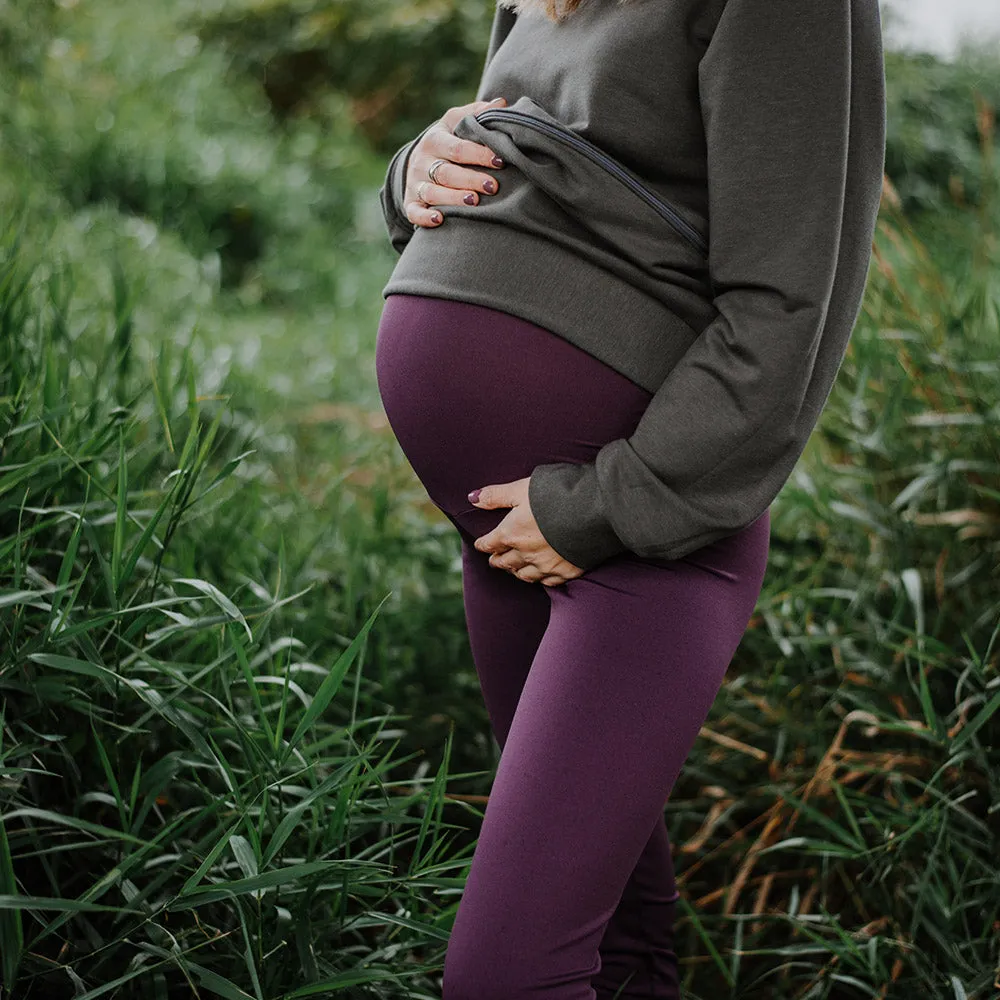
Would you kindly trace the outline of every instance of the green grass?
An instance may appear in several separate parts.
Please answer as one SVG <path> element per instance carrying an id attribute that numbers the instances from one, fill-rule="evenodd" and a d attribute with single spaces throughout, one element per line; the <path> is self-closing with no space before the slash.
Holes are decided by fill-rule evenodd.
<path id="1" fill-rule="evenodd" d="M 129 995 L 153 988 L 160 996 L 184 982 L 221 996 L 303 996 L 306 983 L 404 982 L 421 968 L 414 942 L 439 947 L 452 903 L 434 899 L 453 885 L 461 858 L 441 854 L 453 837 L 441 807 L 451 735 L 434 775 L 395 772 L 411 758 L 396 755 L 401 731 L 360 668 L 391 593 L 369 580 L 311 580 L 291 562 L 260 485 L 245 469 L 253 454 L 224 398 L 201 399 L 191 348 L 162 343 L 148 372 L 130 373 L 131 327 L 120 296 L 74 335 L 60 320 L 51 285 L 24 259 L 17 231 L 8 229 L 2 255 L 3 357 L 0 510 L 3 587 L 0 593 L 0 687 L 3 699 L 0 938 L 4 989 L 18 995 Z M 410 970 L 389 958 L 409 953 Z"/>

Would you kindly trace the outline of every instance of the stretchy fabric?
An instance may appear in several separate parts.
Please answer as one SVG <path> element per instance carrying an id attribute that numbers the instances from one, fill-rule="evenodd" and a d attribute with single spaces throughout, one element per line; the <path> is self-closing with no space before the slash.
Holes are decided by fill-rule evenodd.
<path id="1" fill-rule="evenodd" d="M 767 509 L 752 524 L 672 561 L 622 553 L 558 587 L 526 582 L 492 566 L 472 542 L 498 525 L 509 509 L 482 510 L 469 505 L 468 491 L 525 477 L 539 462 L 587 462 L 607 441 L 630 432 L 649 403 L 649 392 L 546 328 L 485 306 L 401 293 L 386 299 L 376 337 L 376 373 L 383 406 L 397 441 L 429 495 L 461 535 L 464 603 L 470 643 L 491 725 L 502 752 L 445 961 L 443 1000 L 610 1000 L 621 987 L 621 1000 L 678 1000 L 678 963 L 673 943 L 677 890 L 664 817 L 665 802 L 704 722 L 758 599 L 768 556 L 770 521 Z"/>
<path id="2" fill-rule="evenodd" d="M 454 134 L 486 145 L 509 161 L 504 168 L 476 167 L 498 179 L 499 191 L 474 205 L 437 203 L 443 223 L 415 230 L 404 214 L 405 174 L 414 143 L 403 145 L 390 163 L 380 197 L 392 245 L 402 253 L 382 294 L 405 292 L 477 302 L 530 320 L 567 338 L 656 394 L 630 434 L 610 441 L 586 463 L 543 462 L 533 480 L 531 501 L 544 536 L 566 559 L 585 569 L 620 551 L 676 558 L 753 521 L 772 502 L 794 468 L 829 396 L 862 303 L 882 187 L 887 120 L 879 0 L 584 0 L 564 21 L 498 7 L 476 99 L 506 97 L 508 107 L 536 108 L 615 158 L 683 219 L 709 245 L 706 261 L 646 201 L 560 136 L 489 117 L 489 111 L 463 117 Z M 432 157 L 421 153 L 419 168 L 426 171 Z"/>

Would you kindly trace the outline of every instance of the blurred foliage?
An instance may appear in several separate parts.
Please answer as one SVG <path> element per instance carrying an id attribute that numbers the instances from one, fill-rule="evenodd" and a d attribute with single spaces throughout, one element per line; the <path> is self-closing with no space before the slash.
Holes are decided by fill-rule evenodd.
<path id="1" fill-rule="evenodd" d="M 268 102 L 255 81 L 232 75 L 225 54 L 204 44 L 187 24 L 197 5 L 182 3 L 146 5 L 137 17 L 137 8 L 107 0 L 91 0 L 85 5 L 67 2 L 39 25 L 35 60 L 21 72 L 0 72 L 0 128 L 4 134 L 3 158 L 42 177 L 76 208 L 103 200 L 179 233 L 196 254 L 219 253 L 221 285 L 233 288 L 248 278 L 247 266 L 264 255 L 267 245 L 277 248 L 298 241 L 312 229 L 319 240 L 332 231 L 348 232 L 353 219 L 353 191 L 364 152 L 344 102 L 330 96 L 322 124 L 302 119 L 291 132 L 274 131 Z M 21 0 L 0 9 L 10 44 L 34 31 L 32 3 Z"/>
<path id="2" fill-rule="evenodd" d="M 888 129 L 886 151 L 886 170 L 908 211 L 924 208 L 936 208 L 949 201 L 959 206 L 979 204 L 992 176 L 990 159 L 983 156 L 984 143 L 995 149 L 997 136 L 991 120 L 1000 104 L 1000 56 L 971 52 L 963 60 L 945 63 L 926 53 L 907 54 L 889 51 L 886 56 Z"/>
<path id="3" fill-rule="evenodd" d="M 350 95 L 355 122 L 382 152 L 390 145 L 400 145 L 426 124 L 429 109 L 441 109 L 468 101 L 482 66 L 493 6 L 484 0 L 358 0 L 223 0 L 203 17 L 202 39 L 220 42 L 233 59 L 233 67 L 261 82 L 276 116 L 315 114 L 317 99 L 328 92 Z"/>

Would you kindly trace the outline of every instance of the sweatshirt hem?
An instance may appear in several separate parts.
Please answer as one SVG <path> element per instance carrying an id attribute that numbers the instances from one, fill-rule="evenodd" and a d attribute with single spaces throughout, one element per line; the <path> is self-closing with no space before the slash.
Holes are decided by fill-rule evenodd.
<path id="1" fill-rule="evenodd" d="M 697 331 L 659 301 L 618 276 L 545 237 L 485 220 L 449 215 L 439 228 L 416 227 L 382 293 L 383 299 L 394 293 L 423 295 L 468 302 L 494 308 L 532 322 L 560 336 L 604 362 L 648 392 L 654 393 L 698 336 Z"/>

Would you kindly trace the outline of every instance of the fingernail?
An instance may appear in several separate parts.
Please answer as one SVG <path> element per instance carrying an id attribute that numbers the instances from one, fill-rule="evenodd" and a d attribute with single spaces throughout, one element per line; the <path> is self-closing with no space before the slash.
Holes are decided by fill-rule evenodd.
<path id="1" fill-rule="evenodd" d="M 497 155 L 493 155 L 491 162 L 493 166 L 499 168 L 504 166 L 504 161 Z"/>
<path id="2" fill-rule="evenodd" d="M 468 498 L 470 503 L 474 504 L 478 503 L 479 497 L 481 492 L 481 488 L 473 491 L 468 494 Z"/>
<path id="3" fill-rule="evenodd" d="M 442 221 L 442 217 L 440 213 L 434 212 L 431 217 L 433 222 L 437 224 Z"/>
<path id="4" fill-rule="evenodd" d="M 475 194 L 470 192 L 464 196 L 463 201 L 467 204 L 471 205 L 475 204 L 476 200 Z"/>
<path id="5" fill-rule="evenodd" d="M 504 100 L 504 98 L 502 97 L 497 97 L 490 100 L 488 103 L 496 103 Z"/>
<path id="6" fill-rule="evenodd" d="M 496 181 L 491 178 L 484 181 L 483 186 L 486 191 L 491 194 L 495 193 L 497 188 Z"/>

